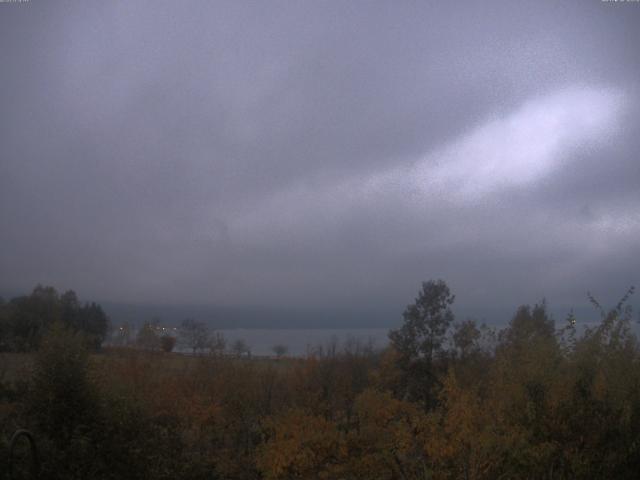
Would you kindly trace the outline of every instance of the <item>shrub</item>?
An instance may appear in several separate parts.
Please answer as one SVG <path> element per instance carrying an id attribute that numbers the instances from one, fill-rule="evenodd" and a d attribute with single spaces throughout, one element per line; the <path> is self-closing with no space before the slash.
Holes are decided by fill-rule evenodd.
<path id="1" fill-rule="evenodd" d="M 161 349 L 165 352 L 172 352 L 176 344 L 176 338 L 171 336 L 166 335 L 162 337 L 161 336 L 160 343 Z"/>

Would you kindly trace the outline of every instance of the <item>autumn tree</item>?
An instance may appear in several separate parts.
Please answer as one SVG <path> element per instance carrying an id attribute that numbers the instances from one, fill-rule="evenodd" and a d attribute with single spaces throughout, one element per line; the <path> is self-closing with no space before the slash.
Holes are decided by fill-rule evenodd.
<path id="1" fill-rule="evenodd" d="M 347 439 L 348 452 L 345 468 L 350 475 L 348 478 L 374 478 L 382 480 L 407 479 L 420 479 L 427 478 L 428 459 L 425 453 L 426 416 L 419 406 L 414 403 L 395 399 L 390 393 L 367 389 L 358 395 L 355 402 L 354 415 L 354 427 L 348 432 Z"/>
<path id="2" fill-rule="evenodd" d="M 437 409 L 429 413 L 426 425 L 425 450 L 432 467 L 433 478 L 458 478 L 468 480 L 488 479 L 497 478 L 502 474 L 506 476 L 504 460 L 508 455 L 521 441 L 521 432 L 508 424 L 504 412 L 500 407 L 501 403 L 494 403 L 493 399 L 503 395 L 502 391 L 488 391 L 488 398 L 483 398 L 477 385 L 464 384 L 451 372 L 444 378 L 440 394 L 441 402 Z"/>
<path id="3" fill-rule="evenodd" d="M 344 455 L 343 441 L 335 424 L 320 417 L 309 414 L 299 409 L 293 409 L 281 416 L 265 420 L 265 427 L 268 437 L 267 442 L 258 449 L 257 466 L 267 480 L 316 478 L 321 479 L 339 478 L 339 467 Z"/>
<path id="4" fill-rule="evenodd" d="M 586 329 L 571 351 L 570 362 L 565 381 L 568 392 L 562 407 L 562 421 L 558 423 L 558 432 L 563 438 L 562 467 L 574 478 L 633 478 L 640 467 L 640 432 L 637 427 L 637 420 L 640 416 L 640 363 L 640 345 L 631 325 L 633 313 L 628 301 L 634 290 L 632 286 L 613 309 L 607 310 L 590 294 L 588 298 L 601 315 L 601 322 L 597 325 Z"/>

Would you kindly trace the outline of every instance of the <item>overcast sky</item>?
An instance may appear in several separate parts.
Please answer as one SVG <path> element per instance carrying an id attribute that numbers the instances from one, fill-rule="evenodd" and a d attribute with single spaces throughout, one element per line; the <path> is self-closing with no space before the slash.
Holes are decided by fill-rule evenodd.
<path id="1" fill-rule="evenodd" d="M 609 303 L 638 281 L 640 267 L 640 2 L 565 1 L 402 2 L 53 1 L 32 0 L 27 3 L 0 3 L 0 292 L 27 292 L 38 282 L 76 290 L 82 298 L 137 303 L 318 307 L 403 306 L 415 298 L 421 280 L 444 278 L 462 305 L 481 308 L 534 302 L 545 296 L 555 306 L 583 305 L 587 289 Z"/>

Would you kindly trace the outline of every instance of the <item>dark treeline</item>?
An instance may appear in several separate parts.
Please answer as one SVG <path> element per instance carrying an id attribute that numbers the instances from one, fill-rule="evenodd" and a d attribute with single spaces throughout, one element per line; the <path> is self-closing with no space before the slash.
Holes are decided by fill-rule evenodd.
<path id="1" fill-rule="evenodd" d="M 82 333 L 84 338 L 92 349 L 98 349 L 106 337 L 109 327 L 109 320 L 100 306 L 95 303 L 81 303 L 73 290 L 69 290 L 60 295 L 54 287 L 37 285 L 31 294 L 13 298 L 6 303 L 0 296 L 0 351 L 18 351 L 23 352 L 37 349 L 42 339 L 55 323 L 59 323 L 71 331 Z"/>
<path id="2" fill-rule="evenodd" d="M 0 379 L 0 455 L 6 455 L 6 434 L 21 426 L 31 429 L 38 440 L 42 459 L 42 479 L 399 479 L 636 479 L 640 468 L 640 347 L 631 327 L 632 313 L 626 302 L 633 289 L 609 312 L 590 297 L 601 316 L 600 324 L 586 329 L 573 314 L 557 326 L 543 303 L 518 308 L 508 326 L 499 332 L 471 321 L 456 321 L 450 309 L 455 299 L 444 281 L 424 282 L 414 303 L 406 307 L 402 327 L 390 332 L 391 345 L 380 353 L 358 344 L 318 349 L 306 358 L 250 359 L 213 354 L 193 356 L 127 348 L 106 349 L 101 354 L 89 354 L 82 331 L 58 321 L 42 339 L 28 375 L 11 376 L 11 367 L 3 366 Z M 13 360 L 24 355 L 4 354 Z"/>

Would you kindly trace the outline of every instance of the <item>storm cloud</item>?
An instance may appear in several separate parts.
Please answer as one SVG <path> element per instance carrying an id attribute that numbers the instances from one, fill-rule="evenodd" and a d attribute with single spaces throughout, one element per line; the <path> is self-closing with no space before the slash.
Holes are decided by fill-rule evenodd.
<path id="1" fill-rule="evenodd" d="M 411 301 L 422 279 L 445 278 L 463 306 L 483 308 L 534 302 L 545 296 L 555 306 L 583 305 L 587 289 L 610 303 L 638 280 L 640 223 L 640 4 L 636 2 L 289 2 L 33 1 L 0 4 L 0 292 L 24 292 L 39 282 L 77 290 L 81 296 L 114 302 L 318 308 L 400 307 Z"/>

